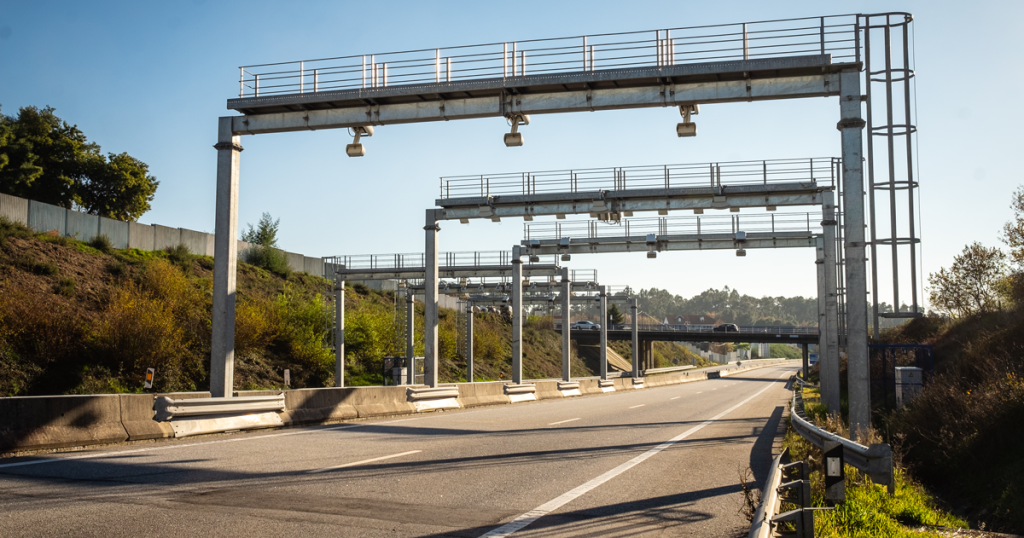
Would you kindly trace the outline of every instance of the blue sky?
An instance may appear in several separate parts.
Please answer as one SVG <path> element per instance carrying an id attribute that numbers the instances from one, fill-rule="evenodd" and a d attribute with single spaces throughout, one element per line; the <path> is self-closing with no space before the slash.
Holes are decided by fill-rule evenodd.
<path id="1" fill-rule="evenodd" d="M 980 1 L 969 4 L 949 2 L 520 2 L 513 4 L 470 2 L 176 2 L 7 2 L 0 14 L 0 99 L 5 115 L 27 105 L 53 106 L 62 118 L 77 125 L 107 152 L 126 152 L 148 163 L 161 183 L 152 209 L 141 221 L 213 232 L 216 119 L 228 112 L 224 102 L 236 94 L 239 65 L 478 43 L 857 12 L 909 11 L 915 14 L 917 89 L 924 273 L 935 272 L 972 240 L 996 247 L 1000 226 L 1011 217 L 1009 195 L 1024 179 L 1017 161 L 1022 111 L 1010 98 L 1024 82 L 1017 68 L 1024 3 Z M 255 223 L 264 210 L 281 219 L 281 246 L 311 256 L 422 251 L 423 210 L 433 205 L 439 176 L 552 169 L 839 155 L 836 98 L 785 102 L 728 104 L 702 107 L 698 138 L 678 139 L 673 132 L 679 115 L 671 108 L 534 117 L 523 148 L 505 148 L 500 139 L 507 126 L 502 119 L 381 127 L 366 143 L 368 156 L 357 160 L 344 156 L 345 131 L 244 136 L 241 170 L 240 224 Z M 686 296 L 726 285 L 752 295 L 814 295 L 815 289 L 812 250 L 752 251 L 743 259 L 730 252 L 667 253 L 654 260 L 633 256 L 575 256 L 570 266 L 599 269 L 602 283 L 661 288 Z M 441 250 L 506 250 L 522 238 L 522 221 L 442 225 Z"/>

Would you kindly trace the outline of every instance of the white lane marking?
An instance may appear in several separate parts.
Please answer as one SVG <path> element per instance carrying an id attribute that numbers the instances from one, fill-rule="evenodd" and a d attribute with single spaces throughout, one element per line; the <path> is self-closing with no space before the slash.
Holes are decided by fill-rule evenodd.
<path id="1" fill-rule="evenodd" d="M 557 425 L 566 423 L 578 420 L 580 420 L 580 418 L 572 418 L 574 419 L 569 419 L 561 421 L 550 423 L 547 425 Z"/>
<path id="2" fill-rule="evenodd" d="M 697 394 L 700 394 L 704 391 L 698 391 Z"/>
<path id="3" fill-rule="evenodd" d="M 764 392 L 777 385 L 771 384 L 732 407 L 636 457 L 542 505 L 515 518 L 511 521 L 481 536 L 481 538 L 487 538 L 506 537 L 520 530 L 546 515 L 558 509 L 591 490 L 596 488 L 660 452 L 668 448 L 747 403 Z"/>
<path id="4" fill-rule="evenodd" d="M 356 466 L 379 461 L 385 460 L 422 452 L 422 450 L 414 450 L 401 453 L 364 460 L 330 467 L 309 471 L 309 473 L 319 473 L 339 469 Z"/>
<path id="5" fill-rule="evenodd" d="M 670 400 L 678 399 L 682 396 L 675 396 L 677 397 L 670 398 Z"/>
<path id="6" fill-rule="evenodd" d="M 14 467 L 63 462 L 74 460 L 118 457 L 122 455 L 154 451 L 210 445 L 254 440 L 326 432 L 409 421 L 430 417 L 417 417 L 386 422 L 359 424 L 352 424 L 320 429 L 281 433 L 247 437 L 242 437 L 195 443 L 188 443 L 129 450 L 98 453 L 92 453 L 59 458 L 34 460 L 4 464 L 0 464 L 0 469 Z"/>
<path id="7" fill-rule="evenodd" d="M 636 408 L 645 406 L 645 404 L 642 404 L 634 406 L 627 408 L 630 409 L 634 409 Z"/>

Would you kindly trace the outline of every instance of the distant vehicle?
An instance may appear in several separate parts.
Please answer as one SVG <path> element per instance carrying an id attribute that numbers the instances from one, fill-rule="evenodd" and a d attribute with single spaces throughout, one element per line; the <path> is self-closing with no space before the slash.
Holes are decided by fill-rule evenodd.
<path id="1" fill-rule="evenodd" d="M 600 325 L 587 320 L 573 322 L 570 326 L 570 330 L 600 330 Z"/>
<path id="2" fill-rule="evenodd" d="M 735 324 L 721 324 L 714 327 L 713 330 L 715 332 L 739 332 L 739 327 Z"/>

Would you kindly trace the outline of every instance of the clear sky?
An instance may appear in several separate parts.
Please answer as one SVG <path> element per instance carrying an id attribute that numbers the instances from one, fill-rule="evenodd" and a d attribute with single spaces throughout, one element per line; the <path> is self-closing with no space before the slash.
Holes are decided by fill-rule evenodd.
<path id="1" fill-rule="evenodd" d="M 1019 65 L 1024 2 L 1013 1 L 848 2 L 662 1 L 518 2 L 220 2 L 18 2 L 6 0 L 0 13 L 0 102 L 6 115 L 28 105 L 56 107 L 58 116 L 78 126 L 107 152 L 126 152 L 148 163 L 160 183 L 152 209 L 141 221 L 214 232 L 216 117 L 229 114 L 225 101 L 237 95 L 239 65 L 457 45 L 845 13 L 914 12 L 924 274 L 936 271 L 972 240 L 997 247 L 1000 226 L 1010 218 L 1009 195 L 1024 179 L 1018 159 L 1022 110 L 1014 98 L 1024 84 Z M 493 119 L 380 127 L 367 144 L 366 158 L 346 158 L 343 146 L 351 141 L 344 130 L 242 137 L 240 224 L 255 223 L 263 211 L 281 219 L 281 247 L 312 256 L 423 251 L 423 212 L 438 195 L 438 176 L 555 169 L 839 155 L 838 100 L 828 99 L 702 106 L 698 138 L 679 139 L 672 131 L 680 116 L 672 108 L 538 116 L 527 128 L 524 148 L 504 148 L 505 119 Z M 750 295 L 815 295 L 814 254 L 809 250 L 751 251 L 742 259 L 730 252 L 664 253 L 655 260 L 633 256 L 574 256 L 572 268 L 597 268 L 603 284 L 664 288 L 685 296 L 728 285 Z M 522 238 L 522 221 L 442 224 L 441 249 L 462 251 L 508 249 Z"/>

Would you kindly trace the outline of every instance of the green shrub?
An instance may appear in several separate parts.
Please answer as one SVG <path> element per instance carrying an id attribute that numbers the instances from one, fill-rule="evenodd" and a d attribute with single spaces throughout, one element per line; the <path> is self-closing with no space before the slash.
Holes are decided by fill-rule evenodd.
<path id="1" fill-rule="evenodd" d="M 6 247 L 7 239 L 13 237 L 27 238 L 32 236 L 33 232 L 27 226 L 11 220 L 4 216 L 0 216 L 0 248 Z"/>
<path id="2" fill-rule="evenodd" d="M 87 245 L 103 253 L 108 254 L 113 253 L 114 248 L 110 239 L 108 236 L 101 234 L 93 237 L 90 241 L 86 242 Z"/>
<path id="3" fill-rule="evenodd" d="M 56 292 L 65 296 L 70 297 L 74 296 L 76 289 L 76 280 L 71 277 L 65 277 L 58 280 L 56 287 Z"/>
<path id="4" fill-rule="evenodd" d="M 193 263 L 198 256 L 192 254 L 184 244 L 179 244 L 173 247 L 167 247 L 165 250 L 168 260 L 173 264 L 177 266 L 187 275 L 191 275 L 193 270 Z"/>
<path id="5" fill-rule="evenodd" d="M 107 264 L 106 268 L 108 273 L 115 277 L 120 277 L 124 276 L 127 272 L 126 265 L 122 262 L 118 260 L 115 260 Z"/>
<path id="6" fill-rule="evenodd" d="M 245 256 L 245 261 L 250 264 L 276 274 L 287 278 L 291 274 L 291 270 L 288 265 L 286 257 L 283 251 L 270 247 L 265 247 L 257 245 L 250 245 Z"/>
<path id="7" fill-rule="evenodd" d="M 54 264 L 49 262 L 42 262 L 35 259 L 28 255 L 23 255 L 16 260 L 15 265 L 34 274 L 44 276 L 49 276 L 56 275 L 59 271 L 58 267 Z"/>

